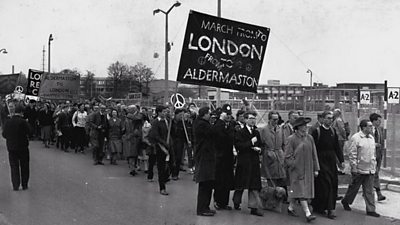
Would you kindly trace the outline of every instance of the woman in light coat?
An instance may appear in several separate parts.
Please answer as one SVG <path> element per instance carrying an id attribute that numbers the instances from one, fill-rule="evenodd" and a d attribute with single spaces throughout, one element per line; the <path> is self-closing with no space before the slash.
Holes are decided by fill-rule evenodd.
<path id="1" fill-rule="evenodd" d="M 316 217 L 309 211 L 307 200 L 314 198 L 314 176 L 318 176 L 319 166 L 316 149 L 312 135 L 307 134 L 307 128 L 306 124 L 312 120 L 310 118 L 300 117 L 293 123 L 295 133 L 289 136 L 288 141 L 285 147 L 285 161 L 288 168 L 290 183 L 288 191 L 289 205 L 288 210 L 288 214 L 292 216 L 298 216 L 294 210 L 294 205 L 296 200 L 299 200 L 305 213 L 307 222 L 313 221 Z"/>

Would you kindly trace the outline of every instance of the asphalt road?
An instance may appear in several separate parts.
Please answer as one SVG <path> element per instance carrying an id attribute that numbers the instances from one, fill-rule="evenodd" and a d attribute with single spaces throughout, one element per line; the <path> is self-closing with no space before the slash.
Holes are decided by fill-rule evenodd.
<path id="1" fill-rule="evenodd" d="M 44 149 L 39 141 L 30 142 L 31 158 L 31 177 L 28 191 L 12 191 L 10 180 L 10 172 L 4 138 L 0 138 L 0 225 L 67 225 L 71 224 L 88 225 L 116 225 L 139 224 L 171 225 L 186 224 L 196 225 L 219 224 L 271 224 L 305 224 L 305 217 L 296 218 L 288 216 L 285 209 L 282 213 L 268 211 L 264 211 L 264 217 L 251 216 L 246 208 L 247 202 L 247 193 L 243 197 L 242 211 L 218 211 L 216 217 L 200 217 L 195 214 L 197 187 L 189 174 L 183 173 L 180 180 L 167 183 L 167 191 L 171 194 L 167 196 L 159 195 L 157 182 L 148 183 L 144 173 L 140 172 L 138 176 L 132 177 L 128 174 L 129 170 L 124 161 L 119 161 L 119 165 L 115 166 L 107 164 L 103 166 L 94 166 L 89 153 L 84 154 L 66 153 L 54 148 Z M 363 202 L 360 196 L 354 205 L 355 210 L 348 212 L 343 210 L 339 203 L 337 209 L 338 219 L 332 220 L 318 216 L 317 220 L 311 223 L 315 224 L 358 224 L 362 225 L 373 224 L 387 225 L 400 224 L 399 220 L 389 217 L 373 218 L 365 215 Z M 385 193 L 391 196 L 388 202 L 377 206 L 379 212 L 384 215 L 387 207 L 395 211 L 390 216 L 400 215 L 399 204 L 400 200 L 399 193 Z M 299 206 L 296 211 L 301 212 Z"/>

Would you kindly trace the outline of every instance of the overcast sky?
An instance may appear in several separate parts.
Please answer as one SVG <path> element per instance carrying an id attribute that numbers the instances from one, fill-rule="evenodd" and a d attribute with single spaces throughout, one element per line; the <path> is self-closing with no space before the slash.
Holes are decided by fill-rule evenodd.
<path id="1" fill-rule="evenodd" d="M 278 79 L 283 84 L 294 83 L 309 84 L 310 78 L 306 72 L 309 67 L 313 72 L 314 80 L 331 85 L 344 82 L 382 82 L 386 79 L 391 87 L 400 86 L 400 0 L 268 0 L 222 0 L 222 17 L 243 22 L 271 28 L 271 32 L 259 82 L 264 85 L 268 79 Z M 0 54 L 0 73 L 11 73 L 11 67 L 15 64 L 15 71 L 27 73 L 29 68 L 42 70 L 42 50 L 45 45 L 46 54 L 45 67 L 47 71 L 47 45 L 49 34 L 53 34 L 54 40 L 51 44 L 51 70 L 57 72 L 66 68 L 75 68 L 82 72 L 89 70 L 100 76 L 107 76 L 107 67 L 116 60 L 133 65 L 140 61 L 152 68 L 158 78 L 164 78 L 164 43 L 165 15 L 152 13 L 155 8 L 166 10 L 175 2 L 167 0 L 0 0 L 0 48 L 7 48 L 8 54 Z M 173 9 L 169 16 L 169 38 L 173 45 L 169 55 L 169 78 L 175 80 L 178 67 L 189 10 L 194 10 L 214 15 L 217 13 L 217 0 L 181 0 L 182 6 Z M 160 58 L 153 58 L 154 52 L 159 52 Z"/>

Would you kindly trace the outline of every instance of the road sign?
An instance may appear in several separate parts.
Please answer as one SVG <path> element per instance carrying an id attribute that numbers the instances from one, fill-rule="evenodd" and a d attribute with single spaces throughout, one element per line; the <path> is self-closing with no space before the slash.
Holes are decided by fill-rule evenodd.
<path id="1" fill-rule="evenodd" d="M 370 104 L 371 102 L 371 95 L 370 91 L 360 90 L 360 103 L 363 104 Z"/>
<path id="2" fill-rule="evenodd" d="M 398 103 L 396 104 L 400 103 L 399 96 L 400 88 L 387 88 L 387 95 L 388 95 L 387 97 L 388 103 L 394 103 L 392 104 Z"/>
<path id="3" fill-rule="evenodd" d="M 171 104 L 176 108 L 183 108 L 185 104 L 185 98 L 180 93 L 176 93 L 176 94 L 171 95 L 170 100 Z"/>

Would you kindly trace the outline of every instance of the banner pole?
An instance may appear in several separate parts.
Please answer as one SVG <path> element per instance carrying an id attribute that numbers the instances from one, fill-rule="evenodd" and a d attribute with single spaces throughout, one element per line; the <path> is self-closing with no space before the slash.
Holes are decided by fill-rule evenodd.
<path id="1" fill-rule="evenodd" d="M 387 158 L 386 154 L 387 144 L 387 115 L 388 101 L 387 97 L 388 95 L 387 84 L 387 80 L 385 80 L 384 83 L 384 106 L 383 104 L 384 115 L 383 134 L 384 141 L 383 152 L 383 167 L 386 168 L 387 166 Z M 393 114 L 393 108 L 391 108 L 392 112 L 393 118 L 395 118 L 395 114 Z M 392 123 L 395 124 L 395 121 Z M 395 132 L 395 129 L 394 130 Z"/>
<path id="2" fill-rule="evenodd" d="M 358 90 L 357 105 L 357 131 L 361 130 L 360 129 L 359 127 L 360 119 L 360 98 L 361 100 L 360 95 L 360 86 L 358 86 L 357 90 Z"/>
<path id="3" fill-rule="evenodd" d="M 217 88 L 216 93 L 216 107 L 221 107 L 221 88 Z M 218 0 L 217 5 L 217 15 L 220 19 L 221 15 L 221 0 Z"/>

